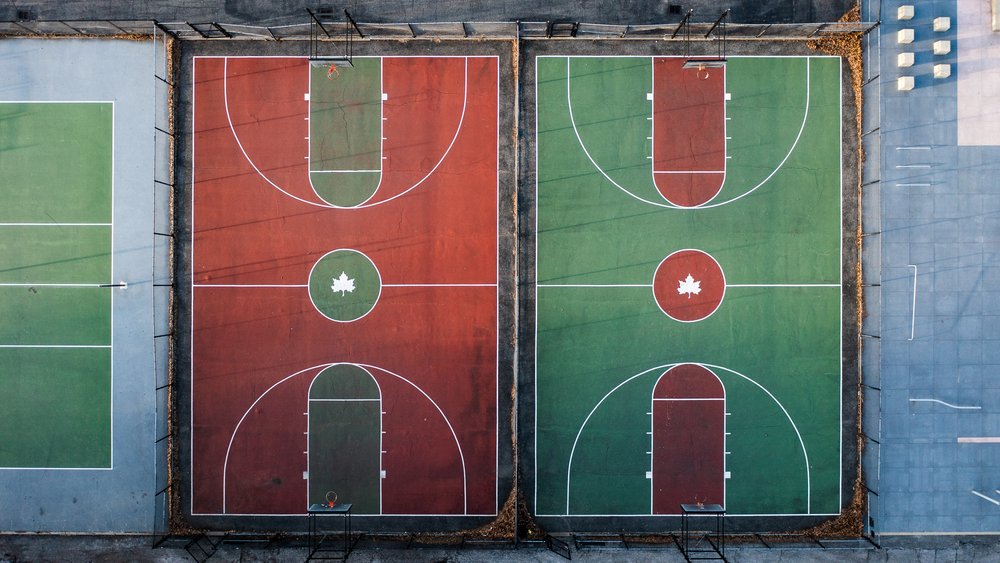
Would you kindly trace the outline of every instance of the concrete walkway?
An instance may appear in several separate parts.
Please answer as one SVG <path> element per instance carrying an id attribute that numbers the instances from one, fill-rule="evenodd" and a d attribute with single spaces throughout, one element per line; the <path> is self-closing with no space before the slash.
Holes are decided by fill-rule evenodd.
<path id="1" fill-rule="evenodd" d="M 932 539 L 893 539 L 877 549 L 869 544 L 867 548 L 796 548 L 730 547 L 726 552 L 728 561 L 753 563 L 790 562 L 955 562 L 1000 561 L 1000 544 L 993 538 L 967 537 L 939 537 Z M 163 547 L 151 549 L 152 539 L 144 536 L 20 536 L 0 536 L 0 563 L 82 561 L 179 562 L 195 560 L 183 548 L 185 541 L 178 539 L 167 541 Z M 439 548 L 407 548 L 402 544 L 395 547 L 360 547 L 350 554 L 349 560 L 361 563 L 372 562 L 558 562 L 567 560 L 538 544 L 517 549 Z M 570 545 L 572 561 L 597 562 L 684 562 L 682 554 L 672 545 L 648 547 L 578 549 Z M 293 544 L 267 547 L 262 544 L 243 545 L 224 543 L 209 561 L 266 562 L 304 561 L 307 548 Z"/>

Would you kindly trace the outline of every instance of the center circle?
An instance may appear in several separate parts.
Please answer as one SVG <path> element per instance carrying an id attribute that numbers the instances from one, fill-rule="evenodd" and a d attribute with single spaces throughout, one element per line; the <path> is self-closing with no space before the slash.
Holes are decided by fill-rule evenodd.
<path id="1" fill-rule="evenodd" d="M 669 255 L 658 265 L 653 277 L 653 293 L 658 306 L 668 317 L 681 322 L 695 322 L 707 318 L 717 310 L 723 299 L 726 287 L 725 276 L 719 263 L 710 255 L 703 251 L 695 249 L 685 249 L 676 251 Z"/>
<path id="2" fill-rule="evenodd" d="M 310 272 L 308 289 L 311 302 L 322 315 L 335 322 L 353 322 L 365 316 L 374 308 L 380 295 L 382 286 L 380 274 L 372 260 L 362 252 L 351 249 L 336 249 L 322 256 L 313 266 Z"/>

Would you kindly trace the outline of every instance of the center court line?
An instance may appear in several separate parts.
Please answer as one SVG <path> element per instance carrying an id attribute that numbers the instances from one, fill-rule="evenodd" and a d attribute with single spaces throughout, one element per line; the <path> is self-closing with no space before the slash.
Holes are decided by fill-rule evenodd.
<path id="1" fill-rule="evenodd" d="M 537 287 L 552 287 L 575 288 L 616 288 L 641 287 L 648 288 L 653 287 L 653 284 L 536 284 Z M 831 287 L 840 288 L 841 284 L 743 284 L 730 284 L 726 283 L 726 288 L 772 287 Z"/>
<path id="2" fill-rule="evenodd" d="M 631 287 L 650 288 L 654 286 L 651 284 L 536 284 L 537 287 L 552 287 L 575 288 L 614 288 Z"/>
<path id="3" fill-rule="evenodd" d="M 958 443 L 1000 443 L 1000 437 L 958 437 L 957 440 Z"/>
<path id="4" fill-rule="evenodd" d="M 839 288 L 842 284 L 826 283 L 809 284 L 805 283 L 797 284 L 728 284 L 727 282 L 726 287 L 728 288 L 732 287 L 737 288 L 762 287 L 835 287 Z"/>
<path id="5" fill-rule="evenodd" d="M 193 287 L 206 287 L 229 288 L 302 288 L 309 287 L 308 284 L 193 284 Z"/>
<path id="6" fill-rule="evenodd" d="M 309 284 L 193 284 L 193 287 L 234 288 L 308 288 Z M 382 287 L 497 287 L 496 283 L 472 284 L 454 284 L 442 283 L 440 284 L 381 284 Z"/>
<path id="7" fill-rule="evenodd" d="M 496 287 L 498 284 L 490 283 L 477 284 L 467 283 L 458 283 L 454 284 L 444 283 L 427 283 L 425 284 L 382 284 L 382 287 Z"/>
<path id="8" fill-rule="evenodd" d="M 0 283 L 0 287 L 61 287 L 84 288 L 101 288 L 110 287 L 111 285 L 104 283 L 9 283 L 3 282 L 5 283 Z"/>

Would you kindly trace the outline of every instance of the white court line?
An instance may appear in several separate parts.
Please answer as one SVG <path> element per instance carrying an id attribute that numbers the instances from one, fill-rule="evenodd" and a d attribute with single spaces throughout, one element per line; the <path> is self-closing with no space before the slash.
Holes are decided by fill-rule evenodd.
<path id="1" fill-rule="evenodd" d="M 227 476 L 227 472 L 229 458 L 235 438 L 243 422 L 261 400 L 271 391 L 283 383 L 301 374 L 336 365 L 335 363 L 327 363 L 309 367 L 289 375 L 273 384 L 257 397 L 241 417 L 235 426 L 230 437 L 223 463 L 222 474 L 222 513 L 226 514 Z"/>
<path id="2" fill-rule="evenodd" d="M 969 491 L 975 495 L 992 503 L 996 505 L 1000 506 L 1000 501 L 998 501 L 990 497 L 978 492 L 974 490 Z"/>
<path id="3" fill-rule="evenodd" d="M 422 284 L 382 284 L 382 287 L 497 287 L 497 284 L 487 283 L 457 283 L 453 284 L 449 283 L 424 283 Z"/>
<path id="4" fill-rule="evenodd" d="M 914 340 L 915 330 L 915 314 L 916 302 L 917 280 L 917 265 L 907 265 L 913 268 L 913 287 L 912 294 L 911 317 L 911 333 L 909 339 L 910 341 Z"/>
<path id="5" fill-rule="evenodd" d="M 223 464 L 222 493 L 222 513 L 226 515 L 227 475 L 228 463 L 234 441 L 239 430 L 244 421 L 262 399 L 278 386 L 302 374 L 320 369 L 324 369 L 339 364 L 335 362 L 313 366 L 294 373 L 276 382 L 255 399 L 238 421 L 231 434 Z M 394 377 L 408 384 L 415 389 L 431 403 L 440 415 L 451 432 L 456 445 L 461 463 L 463 482 L 463 515 L 468 515 L 467 502 L 467 473 L 464 454 L 456 433 L 450 421 L 441 408 L 424 390 L 408 379 L 384 368 L 362 363 L 342 363 L 346 365 L 352 365 L 369 370 L 376 370 Z"/>
<path id="6" fill-rule="evenodd" d="M 361 363 L 352 364 L 367 369 L 374 369 L 390 375 L 399 379 L 405 382 L 411 386 L 424 396 L 436 409 L 450 430 L 456 445 L 461 463 L 463 482 L 463 514 L 468 514 L 467 469 L 463 451 L 459 440 L 452 424 L 439 405 L 421 388 L 410 380 L 384 368 Z"/>
<path id="7" fill-rule="evenodd" d="M 380 402 L 380 399 L 319 399 L 309 398 L 308 401 L 311 402 Z"/>
<path id="8" fill-rule="evenodd" d="M 566 487 L 566 512 L 560 516 L 571 516 L 570 512 L 571 480 L 573 460 L 576 448 L 585 428 L 595 413 L 609 397 L 631 381 L 659 370 L 665 370 L 682 364 L 692 364 L 707 368 L 718 377 L 713 368 L 733 374 L 751 383 L 763 391 L 781 410 L 789 422 L 798 439 L 803 454 L 806 479 L 807 499 L 807 514 L 811 515 L 811 468 L 806 448 L 799 429 L 790 415 L 780 401 L 765 387 L 753 379 L 737 371 L 721 366 L 712 364 L 695 362 L 679 362 L 653 367 L 629 377 L 619 383 L 598 401 L 585 418 L 578 430 L 571 449 L 567 466 Z"/>
<path id="9" fill-rule="evenodd" d="M 676 204 L 663 194 L 656 182 L 658 173 L 655 169 L 657 148 L 656 141 L 655 99 L 656 95 L 656 57 L 651 57 L 650 64 L 650 79 L 651 91 L 646 98 L 650 101 L 650 115 L 649 119 L 650 133 L 650 155 L 646 158 L 650 159 L 651 178 L 654 190 L 669 204 L 677 208 L 686 209 L 699 207 L 699 205 L 687 206 Z M 728 123 L 731 118 L 728 115 L 728 106 L 729 94 L 723 96 L 723 165 L 728 167 L 728 160 L 732 158 L 728 153 L 728 142 L 731 138 L 728 132 Z M 718 186 L 712 194 L 702 205 L 715 199 L 722 191 L 725 186 L 727 178 L 726 171 L 718 172 L 723 175 Z M 724 93 L 728 91 L 728 74 L 723 69 L 723 89 Z M 570 80 L 567 62 L 567 82 Z"/>
<path id="10" fill-rule="evenodd" d="M 0 223 L 0 227 L 43 227 L 47 226 L 64 227 L 108 227 L 112 226 L 112 223 L 22 223 L 13 222 L 9 223 Z"/>
<path id="11" fill-rule="evenodd" d="M 672 209 L 708 209 L 732 203 L 749 195 L 765 184 L 783 167 L 794 151 L 804 131 L 809 116 L 811 88 L 811 74 L 810 57 L 804 57 L 806 61 L 806 81 L 805 104 L 803 116 L 798 133 L 787 153 L 770 174 L 754 187 L 737 196 L 721 202 L 692 207 L 683 207 L 649 200 L 633 193 L 616 182 L 605 171 L 593 158 L 583 141 L 578 129 L 572 107 L 570 71 L 569 66 L 570 57 L 566 57 L 567 65 L 567 102 L 569 118 L 575 135 L 584 154 L 598 172 L 614 186 L 631 197 L 641 202 L 658 207 Z"/>
<path id="12" fill-rule="evenodd" d="M 654 398 L 653 401 L 725 401 L 725 398 Z"/>
<path id="13" fill-rule="evenodd" d="M 193 284 L 193 287 L 233 288 L 304 288 L 308 287 L 308 284 Z"/>
<path id="14" fill-rule="evenodd" d="M 1000 437 L 958 437 L 957 440 L 958 443 L 1000 443 Z"/>
<path id="15" fill-rule="evenodd" d="M 908 400 L 911 402 L 927 402 L 940 404 L 953 409 L 960 410 L 979 410 L 982 408 L 979 406 L 969 406 L 955 405 L 941 400 L 928 398 L 912 398 Z M 961 438 L 958 440 L 961 441 Z"/>
<path id="16" fill-rule="evenodd" d="M 443 58 L 462 58 L 465 62 L 465 77 L 462 112 L 452 140 L 434 167 L 422 178 L 410 187 L 391 197 L 381 200 L 352 207 L 344 207 L 307 200 L 290 193 L 279 186 L 261 171 L 247 153 L 235 129 L 229 109 L 228 96 L 228 58 L 248 58 L 246 57 L 225 57 L 223 75 L 223 96 L 227 120 L 237 145 L 247 161 L 260 177 L 280 192 L 300 202 L 317 207 L 331 209 L 362 209 L 383 204 L 405 195 L 425 182 L 440 166 L 450 153 L 462 130 L 467 109 L 469 88 L 468 79 L 468 61 L 470 57 L 440 57 Z"/>
<path id="17" fill-rule="evenodd" d="M 113 284 L 101 283 L 11 283 L 1 282 L 0 287 L 56 287 L 79 288 L 102 288 L 117 287 Z"/>
<path id="18" fill-rule="evenodd" d="M 310 173 L 369 173 L 382 172 L 381 170 L 371 169 L 360 169 L 348 170 L 310 170 Z"/>
<path id="19" fill-rule="evenodd" d="M 383 486 L 385 470 L 384 461 L 385 448 L 384 443 L 384 417 L 386 413 L 383 409 L 382 401 L 383 393 L 381 386 L 376 378 L 367 369 L 361 368 L 375 385 L 378 393 L 378 398 L 372 399 L 312 399 L 313 388 L 316 382 L 322 375 L 325 369 L 314 376 L 307 391 L 308 399 L 306 417 L 307 422 L 306 441 L 306 456 L 307 480 L 305 506 L 310 506 L 309 494 L 313 472 L 311 471 L 312 453 L 310 430 L 312 417 L 312 402 L 376 402 L 379 415 L 379 428 L 378 432 L 379 440 L 378 450 L 379 454 L 379 480 L 379 504 L 378 515 L 383 515 Z"/>
<path id="20" fill-rule="evenodd" d="M 895 150 L 931 150 L 931 146 L 902 146 L 900 147 L 896 147 Z"/>
<path id="21" fill-rule="evenodd" d="M 536 284 L 537 287 L 549 287 L 572 288 L 649 288 L 653 287 L 653 284 Z"/>
<path id="22" fill-rule="evenodd" d="M 0 348 L 44 348 L 48 349 L 53 348 L 64 348 L 73 349 L 77 348 L 84 349 L 110 349 L 112 345 L 59 345 L 51 344 L 53 345 L 37 344 L 5 344 L 0 346 Z"/>
<path id="23" fill-rule="evenodd" d="M 804 283 L 798 284 L 726 284 L 727 289 L 731 287 L 738 288 L 769 287 L 821 287 L 838 288 L 842 285 L 838 283 L 816 283 L 814 284 Z"/>
<path id="24" fill-rule="evenodd" d="M 193 287 L 232 288 L 305 288 L 310 286 L 307 284 L 194 284 Z M 381 287 L 495 287 L 498 285 L 486 283 L 480 284 L 460 284 L 438 283 L 432 283 L 428 284 L 381 284 Z M 11 285 L 36 285 L 34 284 L 8 284 Z M 0 283 L 0 286 L 9 285 Z M 102 283 L 101 287 L 105 287 Z"/>
<path id="25" fill-rule="evenodd" d="M 653 173 L 656 174 L 724 174 L 727 172 L 724 170 L 682 170 L 664 171 L 654 170 Z"/>
<path id="26" fill-rule="evenodd" d="M 653 284 L 537 284 L 537 287 L 585 288 L 626 288 L 633 287 L 648 288 L 653 286 Z M 840 288 L 841 284 L 826 283 L 816 284 L 731 284 L 726 283 L 726 287 L 744 288 L 761 287 L 823 287 Z"/>
<path id="27" fill-rule="evenodd" d="M 384 166 L 386 157 L 384 149 L 385 133 L 384 129 L 386 120 L 385 113 L 385 103 L 386 97 L 384 78 L 384 57 L 378 57 L 379 73 L 379 150 L 378 161 L 381 168 L 376 171 L 370 171 L 379 173 L 379 180 L 374 189 L 358 206 L 367 203 L 376 196 L 384 180 Z M 338 207 L 322 197 L 313 182 L 312 175 L 312 151 L 313 145 L 312 141 L 313 133 L 312 106 L 313 74 L 311 66 L 308 71 L 308 86 L 310 95 L 307 99 L 308 140 L 306 160 L 309 168 L 308 180 L 313 193 L 322 201 Z"/>

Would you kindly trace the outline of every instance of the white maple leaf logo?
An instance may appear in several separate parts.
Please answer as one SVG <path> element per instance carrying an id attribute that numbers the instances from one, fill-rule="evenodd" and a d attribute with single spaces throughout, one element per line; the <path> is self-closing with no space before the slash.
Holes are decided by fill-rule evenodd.
<path id="1" fill-rule="evenodd" d="M 333 292 L 341 292 L 343 297 L 348 291 L 352 293 L 355 289 L 354 279 L 348 277 L 343 270 L 338 279 L 337 277 L 332 279 L 332 283 L 331 288 Z"/>
<path id="2" fill-rule="evenodd" d="M 685 280 L 679 280 L 679 285 L 677 289 L 679 295 L 687 294 L 688 299 L 690 299 L 692 294 L 696 295 L 701 293 L 700 281 L 696 281 L 689 272 Z"/>

